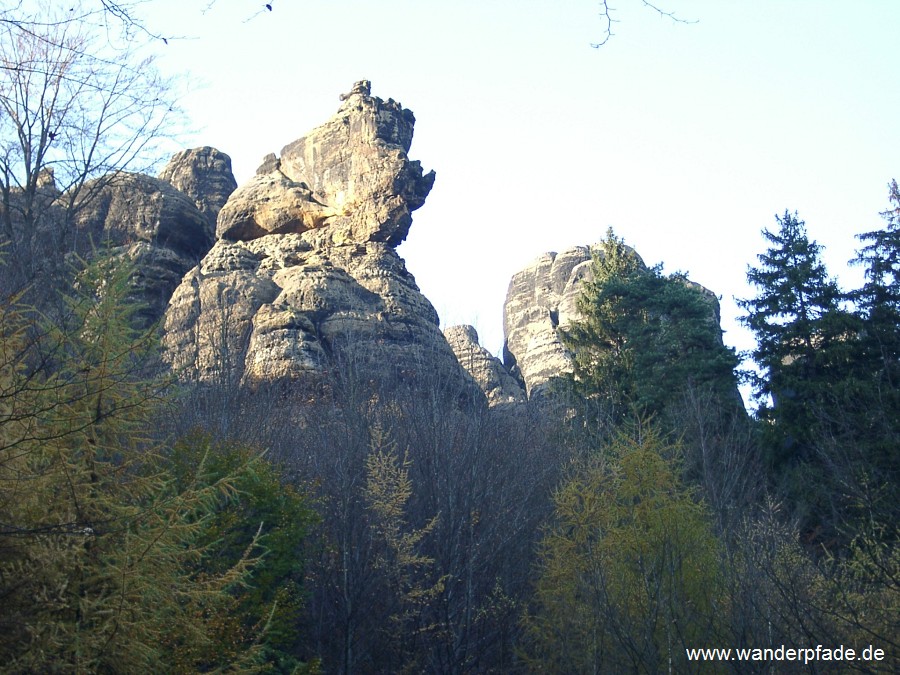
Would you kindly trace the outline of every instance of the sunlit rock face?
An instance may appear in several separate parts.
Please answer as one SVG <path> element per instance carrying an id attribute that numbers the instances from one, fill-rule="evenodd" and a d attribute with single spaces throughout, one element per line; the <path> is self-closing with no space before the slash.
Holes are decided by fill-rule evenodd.
<path id="1" fill-rule="evenodd" d="M 415 117 L 398 103 L 371 96 L 369 82 L 360 82 L 344 97 L 336 115 L 304 137 L 285 146 L 280 156 L 268 155 L 255 176 L 233 193 L 218 214 L 216 243 L 200 263 L 186 275 L 172 297 L 164 322 L 166 357 L 183 377 L 212 381 L 226 371 L 237 374 L 244 382 L 289 379 L 328 370 L 336 363 L 356 365 L 361 372 L 396 381 L 429 379 L 448 383 L 474 398 L 484 399 L 469 375 L 461 368 L 441 332 L 436 311 L 420 291 L 395 248 L 408 234 L 412 211 L 422 206 L 434 180 L 434 173 L 423 174 L 420 164 L 407 158 Z"/>
<path id="2" fill-rule="evenodd" d="M 474 327 L 467 325 L 459 325 L 446 328 L 444 334 L 459 362 L 474 379 L 485 394 L 489 405 L 494 406 L 509 404 L 523 403 L 526 399 L 525 391 L 509 373 L 500 360 L 479 344 L 478 334 Z"/>
<path id="3" fill-rule="evenodd" d="M 376 241 L 396 246 L 406 238 L 412 221 L 411 212 L 422 206 L 434 182 L 434 171 L 424 175 L 420 163 L 408 158 L 415 120 L 413 114 L 396 102 L 371 96 L 369 81 L 360 81 L 343 98 L 339 110 L 329 121 L 283 148 L 279 158 L 273 154 L 266 157 L 252 180 L 239 188 L 226 205 L 218 220 L 217 237 L 228 240 L 250 240 L 268 234 L 301 233 L 311 229 L 326 228 L 332 243 Z"/>
<path id="4" fill-rule="evenodd" d="M 183 151 L 174 155 L 159 175 L 159 179 L 168 183 L 192 199 L 200 212 L 209 224 L 210 232 L 214 232 L 219 212 L 238 185 L 232 173 L 231 159 L 228 155 L 214 148 L 208 146 Z"/>
<path id="5" fill-rule="evenodd" d="M 579 246 L 560 253 L 552 252 L 543 254 L 512 277 L 504 306 L 504 362 L 514 376 L 521 381 L 531 397 L 540 394 L 550 378 L 571 371 L 571 356 L 562 343 L 558 329 L 578 317 L 577 302 L 581 281 L 591 278 L 591 247 Z"/>

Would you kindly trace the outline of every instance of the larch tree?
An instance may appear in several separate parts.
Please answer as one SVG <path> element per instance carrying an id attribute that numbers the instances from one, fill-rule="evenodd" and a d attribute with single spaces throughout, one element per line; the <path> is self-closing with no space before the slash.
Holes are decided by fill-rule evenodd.
<path id="1" fill-rule="evenodd" d="M 120 260 L 100 259 L 78 275 L 78 294 L 68 298 L 69 317 L 48 323 L 19 305 L 7 306 L 0 338 L 0 398 L 0 598 L 0 661 L 13 672 L 175 672 L 177 650 L 192 651 L 215 642 L 214 618 L 232 605 L 232 590 L 246 582 L 261 553 L 256 536 L 224 567 L 209 570 L 203 562 L 216 553 L 215 543 L 204 540 L 205 525 L 223 500 L 234 500 L 240 470 L 227 472 L 210 481 L 203 470 L 209 454 L 201 455 L 189 476 L 178 484 L 163 448 L 153 437 L 152 421 L 155 407 L 163 400 L 165 383 L 148 372 L 156 347 L 155 332 L 135 330 L 132 321 L 136 309 L 127 303 L 129 269 Z M 234 660 L 236 668 L 252 668 L 259 659 L 261 647 L 255 641 Z"/>
<path id="2" fill-rule="evenodd" d="M 421 658 L 423 638 L 439 628 L 427 622 L 426 609 L 437 601 L 443 591 L 444 579 L 436 577 L 433 571 L 435 560 L 422 552 L 426 537 L 432 536 L 438 521 L 437 515 L 421 528 L 415 529 L 409 526 L 409 503 L 413 496 L 413 485 L 409 475 L 410 461 L 408 454 L 401 456 L 397 447 L 382 429 L 377 426 L 372 429 L 372 450 L 366 460 L 366 481 L 364 492 L 372 535 L 377 544 L 374 566 L 383 574 L 386 591 L 383 595 L 383 601 L 389 613 L 388 623 L 382 629 L 385 645 L 382 658 L 390 659 L 385 663 L 393 672 L 417 672 L 424 666 L 416 658 Z"/>
<path id="3" fill-rule="evenodd" d="M 529 665 L 540 672 L 663 672 L 684 669 L 685 648 L 712 642 L 716 635 L 718 616 L 724 607 L 718 560 L 719 544 L 712 531 L 712 519 L 706 508 L 678 478 L 677 447 L 665 442 L 657 430 L 640 423 L 628 432 L 620 432 L 602 451 L 589 458 L 556 493 L 554 513 L 541 545 L 533 607 L 524 620 L 527 631 Z"/>

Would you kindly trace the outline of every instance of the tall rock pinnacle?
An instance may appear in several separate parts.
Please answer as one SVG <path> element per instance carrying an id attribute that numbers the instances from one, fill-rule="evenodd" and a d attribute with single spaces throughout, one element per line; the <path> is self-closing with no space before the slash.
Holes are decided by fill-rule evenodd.
<path id="1" fill-rule="evenodd" d="M 280 158 L 273 154 L 266 157 L 252 180 L 239 188 L 222 210 L 218 223 L 217 237 L 231 240 L 250 240 L 267 234 L 296 233 L 326 227 L 334 242 L 383 242 L 396 246 L 406 238 L 412 221 L 410 213 L 422 205 L 434 182 L 434 171 L 424 174 L 420 162 L 408 160 L 415 119 L 412 113 L 390 98 L 386 101 L 370 95 L 370 83 L 364 80 L 356 83 L 350 93 L 343 96 L 339 110 L 329 121 L 282 149 Z"/>
<path id="2" fill-rule="evenodd" d="M 256 175 L 232 194 L 219 213 L 216 231 L 218 240 L 199 265 L 189 272 L 173 295 L 165 319 L 166 358 L 184 377 L 213 381 L 226 371 L 244 381 L 289 379 L 330 369 L 331 364 L 352 361 L 376 378 L 388 371 L 391 381 L 427 377 L 456 382 L 476 399 L 481 396 L 474 382 L 460 366 L 439 329 L 436 311 L 421 293 L 394 247 L 408 235 L 412 211 L 422 205 L 435 179 L 433 171 L 424 175 L 420 164 L 407 158 L 413 131 L 414 115 L 396 102 L 371 96 L 369 82 L 361 81 L 345 96 L 336 115 L 307 135 L 285 146 L 280 156 L 268 155 Z"/>

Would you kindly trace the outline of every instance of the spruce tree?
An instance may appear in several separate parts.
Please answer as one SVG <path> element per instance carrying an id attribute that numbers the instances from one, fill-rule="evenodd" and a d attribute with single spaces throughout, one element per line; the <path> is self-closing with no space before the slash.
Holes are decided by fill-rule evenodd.
<path id="1" fill-rule="evenodd" d="M 864 267 L 865 285 L 852 294 L 859 330 L 851 344 L 853 351 L 852 369 L 849 375 L 837 390 L 836 408 L 828 438 L 831 452 L 845 459 L 839 467 L 849 526 L 857 537 L 863 530 L 870 539 L 897 541 L 900 518 L 900 371 L 900 190 L 896 181 L 889 183 L 890 207 L 880 214 L 887 225 L 882 229 L 857 235 L 865 244 L 851 263 Z"/>
<path id="2" fill-rule="evenodd" d="M 755 298 L 737 301 L 746 314 L 740 320 L 753 331 L 758 346 L 750 353 L 760 372 L 752 376 L 761 424 L 763 453 L 772 479 L 790 502 L 808 542 L 836 545 L 837 527 L 842 509 L 838 480 L 842 471 L 836 462 L 841 453 L 825 445 L 833 433 L 835 421 L 843 414 L 842 402 L 854 363 L 855 343 L 859 330 L 858 321 L 841 306 L 847 299 L 827 271 L 821 259 L 822 246 L 809 239 L 804 222 L 788 211 L 777 219 L 779 229 L 762 231 L 771 247 L 758 256 L 760 264 L 748 270 L 748 280 L 759 289 Z"/>
<path id="3" fill-rule="evenodd" d="M 853 263 L 864 266 L 866 283 L 854 296 L 858 312 L 865 323 L 864 345 L 878 381 L 895 390 L 900 388 L 900 188 L 895 180 L 889 184 L 889 198 L 891 206 L 880 214 L 887 224 L 883 229 L 860 234 L 857 238 L 866 244 L 858 253 Z"/>
<path id="4" fill-rule="evenodd" d="M 680 273 L 664 276 L 660 266 L 647 267 L 636 253 L 610 230 L 595 252 L 592 267 L 593 279 L 585 282 L 578 304 L 580 318 L 562 331 L 563 342 L 573 354 L 574 368 L 568 384 L 582 401 L 599 406 L 602 416 L 591 423 L 613 427 L 637 411 L 641 414 L 666 416 L 676 407 L 687 388 L 696 387 L 712 390 L 718 399 L 736 404 L 734 370 L 737 360 L 733 351 L 723 345 L 718 322 L 718 304 L 713 296 Z"/>
<path id="5" fill-rule="evenodd" d="M 807 457 L 811 454 L 812 431 L 816 424 L 815 413 L 836 373 L 842 341 L 846 341 L 850 317 L 840 308 L 844 297 L 834 280 L 830 278 L 820 256 L 822 247 L 807 237 L 805 223 L 787 210 L 783 216 L 776 216 L 778 231 L 763 230 L 763 236 L 771 244 L 766 252 L 758 256 L 760 266 L 748 269 L 747 279 L 759 289 L 756 298 L 738 301 L 739 306 L 747 312 L 740 320 L 753 331 L 757 346 L 750 354 L 762 372 L 753 378 L 760 417 L 772 423 L 773 465 L 777 466 L 791 457 Z"/>

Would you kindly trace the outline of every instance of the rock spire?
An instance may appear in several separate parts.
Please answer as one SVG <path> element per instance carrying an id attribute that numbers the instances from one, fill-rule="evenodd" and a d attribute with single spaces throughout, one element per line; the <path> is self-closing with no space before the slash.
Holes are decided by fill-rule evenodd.
<path id="1" fill-rule="evenodd" d="M 408 235 L 412 211 L 422 206 L 434 182 L 434 171 L 424 174 L 419 162 L 408 159 L 415 116 L 397 102 L 372 96 L 368 81 L 360 81 L 344 97 L 336 114 L 321 126 L 265 158 L 256 175 L 233 192 L 218 214 L 215 246 L 177 287 L 165 316 L 166 358 L 185 377 L 213 381 L 224 372 L 235 373 L 243 381 L 290 379 L 325 371 L 335 363 L 359 362 L 361 371 L 396 382 L 424 378 L 454 381 L 473 398 L 482 397 L 471 377 L 461 368 L 438 327 L 438 317 L 394 248 Z"/>

